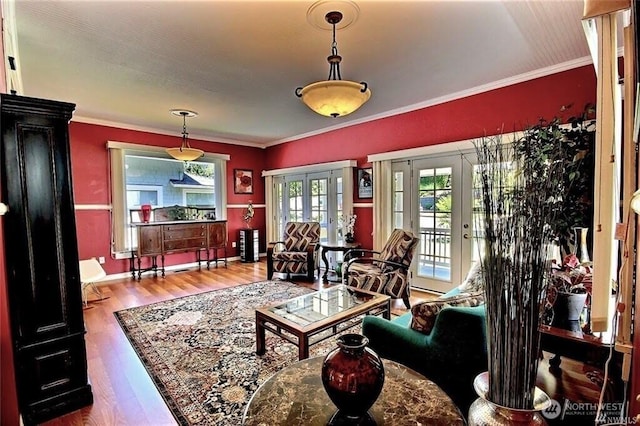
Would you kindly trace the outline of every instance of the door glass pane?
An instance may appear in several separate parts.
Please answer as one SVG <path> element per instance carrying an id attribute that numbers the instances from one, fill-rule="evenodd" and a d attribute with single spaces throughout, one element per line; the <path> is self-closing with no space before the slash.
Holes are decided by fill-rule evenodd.
<path id="1" fill-rule="evenodd" d="M 419 201 L 420 235 L 418 274 L 424 277 L 446 280 L 451 280 L 451 232 L 452 170 L 449 166 L 441 168 L 429 168 L 419 170 Z"/>
<path id="2" fill-rule="evenodd" d="M 335 225 L 335 231 L 336 241 L 341 242 L 343 241 L 343 237 L 342 232 L 343 232 L 342 227 L 337 225 L 340 223 L 339 217 L 343 217 L 344 213 L 343 204 L 343 186 L 342 177 L 336 177 L 336 213 L 332 220 Z"/>
<path id="3" fill-rule="evenodd" d="M 284 200 L 285 186 L 284 182 L 276 182 L 274 186 L 274 195 L 275 201 L 274 203 L 275 217 L 279 219 L 274 220 L 276 227 L 275 231 L 275 235 L 279 237 L 283 236 L 284 232 L 285 219 L 285 215 L 283 214 Z"/>
<path id="4" fill-rule="evenodd" d="M 484 226 L 483 201 L 481 175 L 481 166 L 474 164 L 473 171 L 473 234 L 475 238 L 473 238 L 473 243 L 472 262 L 479 261 L 480 255 L 484 249 Z M 502 175 L 506 180 L 499 185 L 503 188 L 512 189 L 517 178 L 517 168 L 514 163 L 509 162 L 500 164 L 503 170 Z"/>
<path id="5" fill-rule="evenodd" d="M 311 189 L 310 193 L 311 209 L 311 220 L 320 223 L 321 230 L 320 237 L 321 242 L 328 242 L 328 178 L 321 178 L 319 179 L 310 179 L 309 184 Z"/>
<path id="6" fill-rule="evenodd" d="M 473 235 L 472 262 L 478 262 L 480 259 L 480 254 L 483 249 L 483 231 L 479 224 L 483 223 L 483 219 L 482 192 L 480 174 L 481 166 L 477 165 L 473 165 L 473 197 L 472 201 L 473 217 L 472 223 L 473 229 Z"/>
<path id="7" fill-rule="evenodd" d="M 303 181 L 293 181 L 289 182 L 288 188 L 288 192 L 287 197 L 288 197 L 289 215 L 288 221 L 295 222 L 299 222 L 303 221 L 303 202 L 302 195 Z"/>
<path id="8" fill-rule="evenodd" d="M 404 187 L 403 182 L 404 176 L 404 172 L 400 171 L 396 171 L 393 175 L 394 175 L 393 188 L 393 224 L 395 228 L 403 229 L 404 205 Z"/>

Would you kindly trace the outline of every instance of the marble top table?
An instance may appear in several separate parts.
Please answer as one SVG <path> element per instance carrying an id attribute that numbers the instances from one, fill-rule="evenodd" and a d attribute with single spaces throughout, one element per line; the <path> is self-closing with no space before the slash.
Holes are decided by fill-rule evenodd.
<path id="1" fill-rule="evenodd" d="M 258 388 L 247 405 L 243 417 L 243 425 L 286 425 L 325 426 L 337 409 L 329 398 L 322 385 L 321 370 L 324 357 L 316 357 L 297 362 L 276 373 Z M 384 359 L 385 381 L 381 394 L 369 411 L 378 426 L 387 425 L 399 426 L 408 425 L 464 425 L 465 421 L 457 407 L 452 401 L 437 385 L 418 373 L 398 363 Z"/>

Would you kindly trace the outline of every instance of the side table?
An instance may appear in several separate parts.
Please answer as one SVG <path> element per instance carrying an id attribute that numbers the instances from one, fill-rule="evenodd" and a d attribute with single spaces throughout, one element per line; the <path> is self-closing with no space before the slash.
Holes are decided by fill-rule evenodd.
<path id="1" fill-rule="evenodd" d="M 321 370 L 324 357 L 315 357 L 295 363 L 274 374 L 257 389 L 245 409 L 242 421 L 244 426 L 259 425 L 291 425 L 326 426 L 337 409 L 328 396 L 322 384 Z M 385 382 L 381 393 L 369 412 L 376 424 L 400 426 L 420 424 L 434 426 L 464 425 L 465 421 L 459 410 L 449 397 L 434 383 L 418 373 L 398 363 L 383 358 L 385 373 Z"/>
<path id="2" fill-rule="evenodd" d="M 325 267 L 325 271 L 323 275 L 323 282 L 325 283 L 329 282 L 328 277 L 329 267 L 329 263 L 327 258 L 326 253 L 331 251 L 334 252 L 340 252 L 344 253 L 352 249 L 357 249 L 361 248 L 361 244 L 357 242 L 349 243 L 344 242 L 340 243 L 321 243 L 321 254 Z M 332 282 L 338 282 L 337 280 Z"/>

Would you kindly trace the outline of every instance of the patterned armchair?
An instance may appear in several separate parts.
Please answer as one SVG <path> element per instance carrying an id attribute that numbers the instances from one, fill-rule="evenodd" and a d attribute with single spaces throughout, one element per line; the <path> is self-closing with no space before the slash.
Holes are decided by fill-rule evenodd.
<path id="1" fill-rule="evenodd" d="M 267 249 L 267 273 L 268 279 L 272 279 L 274 272 L 286 273 L 289 280 L 291 274 L 304 274 L 312 282 L 315 278 L 314 273 L 317 263 L 317 254 L 320 247 L 319 243 L 320 233 L 320 224 L 317 222 L 288 222 L 285 227 L 283 241 L 269 242 Z"/>
<path id="2" fill-rule="evenodd" d="M 411 308 L 409 300 L 410 290 L 408 279 L 408 271 L 419 240 L 412 232 L 396 228 L 391 234 L 382 250 L 378 252 L 372 250 L 360 249 L 352 251 L 361 257 L 351 258 L 344 267 L 343 280 L 347 285 L 388 295 L 394 298 L 401 298 L 407 307 Z M 351 253 L 347 252 L 344 257 L 348 257 Z"/>

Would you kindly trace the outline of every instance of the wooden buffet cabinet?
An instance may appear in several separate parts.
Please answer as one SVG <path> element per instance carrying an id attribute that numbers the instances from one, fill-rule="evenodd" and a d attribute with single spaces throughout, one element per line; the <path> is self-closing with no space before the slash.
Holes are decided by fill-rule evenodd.
<path id="1" fill-rule="evenodd" d="M 215 260 L 216 268 L 219 260 L 218 250 L 224 250 L 224 262 L 226 268 L 227 264 L 226 248 L 227 244 L 227 222 L 222 220 L 179 220 L 177 221 L 167 221 L 136 224 L 138 241 L 138 247 L 135 253 L 137 260 L 137 267 L 132 264 L 132 274 L 138 273 L 138 280 L 143 272 L 153 271 L 156 275 L 159 267 L 163 278 L 165 274 L 164 258 L 167 254 L 195 251 L 199 268 L 202 261 L 206 261 L 208 269 L 211 262 Z M 149 257 L 151 261 L 150 267 L 142 269 L 141 262 L 141 257 Z M 158 267 L 157 256 L 161 256 L 161 265 Z M 204 251 L 206 258 L 201 258 Z M 213 253 L 213 258 L 209 255 Z"/>

